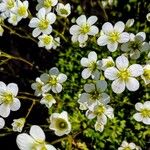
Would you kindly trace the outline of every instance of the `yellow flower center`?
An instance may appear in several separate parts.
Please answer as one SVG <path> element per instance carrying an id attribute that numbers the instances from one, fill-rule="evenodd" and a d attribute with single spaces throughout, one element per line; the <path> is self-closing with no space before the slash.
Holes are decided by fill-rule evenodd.
<path id="1" fill-rule="evenodd" d="M 14 0 L 8 0 L 7 3 L 7 9 L 9 9 L 13 8 L 15 3 Z"/>
<path id="2" fill-rule="evenodd" d="M 42 20 L 41 19 L 38 26 L 40 30 L 46 30 L 47 29 L 49 25 L 49 21 L 48 21 L 45 19 Z"/>
<path id="3" fill-rule="evenodd" d="M 140 49 L 141 45 L 138 41 L 131 41 L 129 44 L 129 48 L 133 49 L 134 50 Z"/>
<path id="4" fill-rule="evenodd" d="M 105 107 L 103 105 L 99 105 L 96 109 L 94 113 L 97 115 L 102 115 L 105 111 Z"/>
<path id="5" fill-rule="evenodd" d="M 37 141 L 32 145 L 32 149 L 30 150 L 38 150 L 36 149 L 41 150 L 47 150 L 46 145 L 45 147 L 45 142 L 43 141 Z"/>
<path id="6" fill-rule="evenodd" d="M 100 94 L 96 91 L 92 91 L 90 94 L 90 99 L 93 101 L 95 101 L 100 98 Z"/>
<path id="7" fill-rule="evenodd" d="M 43 5 L 45 8 L 48 8 L 52 6 L 52 1 L 50 0 L 44 0 Z"/>
<path id="8" fill-rule="evenodd" d="M 18 8 L 18 15 L 21 16 L 25 16 L 25 15 L 27 11 L 26 7 L 24 6 L 22 6 Z"/>
<path id="9" fill-rule="evenodd" d="M 68 11 L 65 9 L 60 9 L 60 13 L 64 15 L 68 15 Z"/>
<path id="10" fill-rule="evenodd" d="M 144 118 L 148 117 L 149 119 L 150 115 L 150 109 L 145 108 L 141 110 L 141 113 Z"/>
<path id="11" fill-rule="evenodd" d="M 118 41 L 120 37 L 120 33 L 116 32 L 111 32 L 109 35 L 109 41 L 113 43 Z"/>
<path id="12" fill-rule="evenodd" d="M 62 130 L 67 129 L 68 128 L 68 124 L 67 123 L 64 119 L 60 118 L 58 118 L 55 123 L 57 129 Z"/>
<path id="13" fill-rule="evenodd" d="M 52 37 L 47 35 L 42 39 L 42 40 L 45 45 L 47 45 L 51 43 L 52 41 Z"/>
<path id="14" fill-rule="evenodd" d="M 81 26 L 80 31 L 81 34 L 87 34 L 90 30 L 90 26 L 87 24 L 85 24 Z"/>
<path id="15" fill-rule="evenodd" d="M 91 69 L 89 70 L 93 72 L 94 71 L 97 69 L 97 63 L 93 61 L 94 62 L 91 62 L 88 66 L 88 68 Z"/>
<path id="16" fill-rule="evenodd" d="M 110 67 L 114 66 L 114 62 L 110 61 L 109 60 L 106 64 L 107 69 L 109 67 Z"/>
<path id="17" fill-rule="evenodd" d="M 56 86 L 57 82 L 57 77 L 55 76 L 51 76 L 49 80 L 49 84 L 52 86 Z"/>
<path id="18" fill-rule="evenodd" d="M 51 101 L 53 98 L 54 97 L 50 94 L 47 94 L 45 97 L 45 98 L 47 101 Z"/>
<path id="19" fill-rule="evenodd" d="M 131 150 L 130 147 L 126 147 L 122 150 Z"/>
<path id="20" fill-rule="evenodd" d="M 143 76 L 149 80 L 150 80 L 150 69 L 144 69 L 144 73 Z"/>
<path id="21" fill-rule="evenodd" d="M 12 93 L 6 92 L 2 95 L 3 99 L 3 103 L 7 104 L 11 104 L 13 101 L 13 97 Z"/>
<path id="22" fill-rule="evenodd" d="M 118 73 L 118 77 L 122 79 L 121 80 L 125 81 L 128 80 L 129 76 L 130 78 L 130 72 L 127 70 L 123 70 Z"/>

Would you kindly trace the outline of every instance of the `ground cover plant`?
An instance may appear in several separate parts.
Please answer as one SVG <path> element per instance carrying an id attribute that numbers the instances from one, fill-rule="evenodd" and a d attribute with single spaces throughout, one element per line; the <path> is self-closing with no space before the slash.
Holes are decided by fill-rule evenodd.
<path id="1" fill-rule="evenodd" d="M 63 0 L 0 0 L 0 145 L 2 149 L 29 150 L 117 150 L 150 150 L 150 53 L 150 2 L 145 0 L 95 0 Z"/>

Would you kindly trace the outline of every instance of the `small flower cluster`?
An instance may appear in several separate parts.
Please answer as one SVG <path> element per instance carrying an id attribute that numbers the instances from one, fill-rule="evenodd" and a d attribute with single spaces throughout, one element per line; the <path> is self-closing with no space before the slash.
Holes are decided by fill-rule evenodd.
<path id="1" fill-rule="evenodd" d="M 80 109 L 83 110 L 87 110 L 86 113 L 86 115 L 88 119 L 92 119 L 97 118 L 97 120 L 95 124 L 95 130 L 97 130 L 101 132 L 104 130 L 104 124 L 105 126 L 107 122 L 107 118 L 111 118 L 110 119 L 114 118 L 113 108 L 107 104 L 110 102 L 110 96 L 105 92 L 107 88 L 107 82 L 104 80 L 100 80 L 100 72 L 103 65 L 103 70 L 104 68 L 104 62 L 102 66 L 102 61 L 97 61 L 97 54 L 93 51 L 88 54 L 88 58 L 82 58 L 81 60 L 81 64 L 83 67 L 87 67 L 82 71 L 82 77 L 85 79 L 89 78 L 91 76 L 93 80 L 93 83 L 87 84 L 84 85 L 84 90 L 85 92 L 81 94 L 79 99 L 78 102 L 80 105 Z M 104 61 L 105 63 L 105 60 Z"/>
<path id="2" fill-rule="evenodd" d="M 134 145 L 136 144 L 132 142 L 130 143 L 126 142 L 128 141 L 123 141 L 121 145 L 118 149 L 119 150 L 142 150 L 141 147 L 140 147 L 136 145 Z"/>
<path id="3" fill-rule="evenodd" d="M 0 81 L 0 117 L 1 115 L 0 120 L 0 129 L 2 129 L 3 128 L 5 124 L 5 120 L 2 118 L 6 118 L 10 115 L 10 111 L 15 111 L 19 110 L 19 109 L 21 106 L 20 100 L 17 97 L 18 92 L 18 88 L 17 84 L 13 83 L 9 83 L 7 86 L 4 82 Z"/>
<path id="4" fill-rule="evenodd" d="M 54 7 L 55 5 L 56 7 L 56 9 L 57 15 L 62 17 L 65 18 L 69 16 L 71 12 L 71 7 L 69 3 L 65 5 L 61 3 L 58 3 L 58 0 L 38 0 L 38 4 L 36 8 L 36 9 L 38 12 L 36 16 L 38 17 L 34 17 L 30 20 L 29 27 L 34 28 L 33 32 L 32 33 L 33 37 L 38 37 L 39 40 L 38 45 L 40 47 L 44 47 L 48 50 L 52 49 L 50 48 L 56 49 L 56 47 L 60 45 L 60 39 L 59 37 L 55 38 L 51 35 L 52 31 L 53 31 L 52 24 L 54 24 L 56 20 L 56 15 L 55 13 L 51 11 Z"/>

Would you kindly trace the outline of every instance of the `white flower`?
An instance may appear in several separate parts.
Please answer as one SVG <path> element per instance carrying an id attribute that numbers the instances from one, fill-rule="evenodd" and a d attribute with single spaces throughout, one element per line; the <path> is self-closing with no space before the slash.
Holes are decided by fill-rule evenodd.
<path id="1" fill-rule="evenodd" d="M 129 91 L 134 91 L 138 90 L 139 86 L 139 81 L 134 78 L 140 76 L 143 74 L 143 69 L 141 65 L 137 64 L 133 64 L 130 66 L 129 67 L 129 62 L 127 58 L 125 56 L 121 55 L 122 56 L 117 57 L 116 62 L 116 67 L 111 67 L 106 69 L 104 73 L 105 77 L 110 80 L 114 80 L 111 86 L 113 91 L 118 94 L 123 92 L 125 89 L 126 86 Z"/>
<path id="2" fill-rule="evenodd" d="M 53 37 L 50 35 L 42 34 L 44 35 L 39 36 L 38 39 L 39 39 L 38 46 L 40 47 L 44 47 L 48 50 L 50 50 L 53 46 Z"/>
<path id="3" fill-rule="evenodd" d="M 82 16 L 78 17 L 76 21 L 77 25 L 73 25 L 70 29 L 70 33 L 72 36 L 72 42 L 75 42 L 84 43 L 88 40 L 88 36 L 90 35 L 94 36 L 99 32 L 98 28 L 94 25 L 93 25 L 97 20 L 98 18 L 96 16 L 92 16 L 87 19 L 85 15 L 80 15 Z"/>
<path id="4" fill-rule="evenodd" d="M 84 85 L 84 89 L 86 92 L 87 93 L 82 93 L 80 96 L 79 100 L 77 101 L 80 103 L 87 103 L 87 107 L 90 108 L 88 107 L 92 107 L 98 104 L 98 103 L 102 103 L 105 104 L 109 103 L 110 99 L 110 97 L 107 93 L 103 92 L 106 90 L 107 86 L 107 82 L 103 80 L 99 80 L 95 83 L 97 84 L 90 83 L 92 84 L 86 84 Z"/>
<path id="5" fill-rule="evenodd" d="M 60 37 L 57 37 L 53 39 L 53 43 L 52 48 L 55 49 L 60 46 Z"/>
<path id="6" fill-rule="evenodd" d="M 0 117 L 0 129 L 2 129 L 5 125 L 5 120 L 4 119 Z"/>
<path id="7" fill-rule="evenodd" d="M 10 13 L 10 18 L 9 16 L 8 22 L 14 26 L 16 26 L 20 20 L 20 16 L 19 18 L 16 14 L 13 13 Z"/>
<path id="8" fill-rule="evenodd" d="M 59 72 L 58 68 L 54 67 L 49 70 L 49 74 L 45 73 L 40 76 L 41 80 L 42 80 L 42 83 L 43 81 L 45 85 L 42 87 L 42 91 L 45 92 L 47 92 L 51 90 L 55 93 L 60 93 L 62 90 L 62 86 L 61 84 L 67 80 L 67 76 L 64 74 Z"/>
<path id="9" fill-rule="evenodd" d="M 18 88 L 17 84 L 13 83 L 9 83 L 6 87 L 6 84 L 4 82 L 0 82 L 0 116 L 4 117 L 5 118 L 9 116 L 10 112 L 10 110 L 15 111 L 16 111 L 20 108 L 21 104 L 18 98 L 16 98 L 16 97 L 18 93 Z"/>
<path id="10" fill-rule="evenodd" d="M 16 20 L 21 20 L 23 18 L 27 18 L 28 16 L 28 10 L 29 4 L 27 0 L 23 2 L 22 2 L 19 0 L 16 1 L 16 6 L 10 10 L 15 14 L 15 16 L 16 14 L 18 19 Z"/>
<path id="11" fill-rule="evenodd" d="M 132 26 L 133 26 L 133 25 L 135 21 L 134 19 L 128 19 L 126 23 L 126 27 L 128 27 L 128 28 Z"/>
<path id="12" fill-rule="evenodd" d="M 102 132 L 104 129 L 104 125 L 103 124 L 96 121 L 95 126 L 94 126 L 96 131 Z"/>
<path id="13" fill-rule="evenodd" d="M 13 128 L 13 131 L 20 132 L 22 132 L 22 130 L 24 126 L 25 122 L 25 118 L 21 118 L 17 119 L 14 119 L 12 124 L 11 124 Z"/>
<path id="14" fill-rule="evenodd" d="M 146 34 L 143 32 L 139 32 L 139 33 L 135 35 L 131 33 L 130 36 L 130 41 L 121 45 L 121 50 L 125 52 L 128 52 L 129 50 L 130 57 L 133 59 L 138 59 L 140 57 L 140 53 L 146 51 L 150 49 L 150 47 L 148 43 L 143 41 L 146 39 Z"/>
<path id="15" fill-rule="evenodd" d="M 144 81 L 146 85 L 149 84 L 150 84 L 150 64 L 148 64 L 143 67 L 144 72 L 142 76 L 141 76 Z"/>
<path id="16" fill-rule="evenodd" d="M 150 23 L 150 14 L 149 12 L 146 16 L 148 22 L 149 21 Z"/>
<path id="17" fill-rule="evenodd" d="M 1 11 L 4 17 L 5 15 L 5 18 L 9 17 L 10 13 L 12 9 L 13 8 L 14 8 L 16 4 L 16 0 L 2 0 L 0 4 L 0 13 Z"/>
<path id="18" fill-rule="evenodd" d="M 82 71 L 82 75 L 83 79 L 88 79 L 91 75 L 92 79 L 99 79 L 100 75 L 100 71 L 99 71 L 101 68 L 101 62 L 99 61 L 97 61 L 97 54 L 93 51 L 88 54 L 88 58 L 83 57 L 80 62 L 83 67 L 87 67 Z"/>
<path id="19" fill-rule="evenodd" d="M 38 12 L 41 8 L 45 8 L 45 9 L 47 13 L 50 12 L 53 6 L 57 5 L 58 1 L 59 0 L 37 0 L 38 2 L 38 6 L 37 4 L 36 9 Z"/>
<path id="20" fill-rule="evenodd" d="M 102 67 L 101 67 L 104 72 L 107 68 L 115 66 L 115 64 L 112 58 L 113 57 L 108 56 L 106 59 L 102 59 L 101 64 L 102 62 Z"/>
<path id="21" fill-rule="evenodd" d="M 47 108 L 50 108 L 54 103 L 55 105 L 56 101 L 52 95 L 48 93 L 44 94 L 43 93 L 43 97 L 40 102 L 41 104 L 45 104 Z"/>
<path id="22" fill-rule="evenodd" d="M 123 141 L 121 145 L 122 146 L 117 149 L 120 150 L 132 150 L 136 148 L 136 145 L 135 144 L 131 142 L 131 143 L 126 142 L 128 141 Z"/>
<path id="23" fill-rule="evenodd" d="M 69 134 L 71 130 L 71 125 L 69 121 L 68 120 L 68 115 L 66 111 L 63 111 L 63 112 L 59 114 L 60 113 L 53 113 L 50 118 L 50 123 L 51 121 L 50 128 L 52 130 L 54 130 L 56 135 L 59 136 L 63 136 L 65 134 Z"/>
<path id="24" fill-rule="evenodd" d="M 114 111 L 112 107 L 108 105 L 100 103 L 98 104 L 91 109 L 87 110 L 86 115 L 88 118 L 89 119 L 95 119 L 93 118 L 97 117 L 97 122 L 104 125 L 107 123 L 107 117 L 111 119 L 114 118 L 114 114 L 113 111 Z"/>
<path id="25" fill-rule="evenodd" d="M 135 108 L 138 112 L 139 110 L 139 112 L 133 115 L 133 117 L 136 121 L 141 122 L 142 122 L 147 125 L 150 125 L 150 101 L 146 101 L 145 103 L 144 101 L 144 104 L 140 103 L 136 103 L 135 105 Z"/>
<path id="26" fill-rule="evenodd" d="M 117 51 L 116 50 L 118 47 L 118 43 L 125 43 L 129 41 L 129 34 L 125 32 L 123 32 L 125 28 L 125 26 L 123 22 L 120 21 L 118 22 L 114 25 L 114 28 L 112 24 L 108 22 L 104 23 L 104 25 L 102 27 L 102 31 L 104 34 L 100 36 L 97 40 L 97 42 L 99 46 L 103 46 L 107 45 L 108 50 L 111 52 Z"/>
<path id="27" fill-rule="evenodd" d="M 68 3 L 65 5 L 61 3 L 58 3 L 56 9 L 56 11 L 59 16 L 66 17 L 70 15 L 71 11 L 71 7 L 69 3 Z"/>
<path id="28" fill-rule="evenodd" d="M 34 94 L 37 96 L 41 96 L 43 92 L 42 89 L 42 87 L 44 84 L 39 77 L 37 79 L 36 77 L 36 82 L 31 84 L 31 88 L 36 91 L 35 92 Z"/>
<path id="29" fill-rule="evenodd" d="M 0 24 L 0 36 L 2 36 L 4 31 L 4 30 Z"/>
<path id="30" fill-rule="evenodd" d="M 45 139 L 45 135 L 43 131 L 39 126 L 35 125 L 33 125 L 32 127 L 31 125 L 30 131 L 30 135 L 26 134 L 28 133 L 23 133 L 18 135 L 16 140 L 17 144 L 17 146 L 18 146 L 20 150 L 43 150 L 41 149 L 46 150 L 56 150 L 56 148 L 49 144 L 46 144 Z"/>
<path id="31" fill-rule="evenodd" d="M 53 24 L 54 23 L 56 19 L 56 15 L 54 13 L 50 12 L 47 14 L 46 15 L 46 10 L 43 8 L 42 8 L 38 11 L 37 16 L 37 18 L 35 17 L 32 18 L 29 24 L 29 27 L 34 28 L 35 28 L 32 33 L 33 37 L 36 37 L 40 35 L 41 33 L 46 34 L 50 34 L 52 32 L 52 28 L 51 24 Z"/>

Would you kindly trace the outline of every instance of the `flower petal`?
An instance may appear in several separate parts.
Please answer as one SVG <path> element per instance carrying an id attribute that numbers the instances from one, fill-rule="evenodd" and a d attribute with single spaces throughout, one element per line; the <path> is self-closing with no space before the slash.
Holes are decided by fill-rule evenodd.
<path id="1" fill-rule="evenodd" d="M 89 63 L 89 62 L 88 58 L 83 57 L 80 62 L 83 67 L 88 67 Z"/>
<path id="2" fill-rule="evenodd" d="M 93 51 L 88 54 L 88 58 L 90 62 L 93 61 L 97 61 L 97 56 L 96 52 Z"/>
<path id="3" fill-rule="evenodd" d="M 114 80 L 118 78 L 118 74 L 119 72 L 117 68 L 113 67 L 110 67 L 106 69 L 104 73 L 104 75 L 107 79 L 112 80 Z"/>
<path id="4" fill-rule="evenodd" d="M 119 78 L 120 79 L 116 79 L 115 82 L 114 80 L 111 86 L 113 91 L 118 94 L 122 93 L 125 89 L 125 82 L 123 81 Z"/>
<path id="5" fill-rule="evenodd" d="M 83 34 L 80 34 L 78 37 L 78 41 L 81 43 L 83 43 L 87 41 L 88 39 L 88 35 L 84 34 L 86 35 Z"/>
<path id="6" fill-rule="evenodd" d="M 91 91 L 95 91 L 95 85 L 92 83 L 88 84 L 85 84 L 84 86 L 84 90 L 88 93 L 93 92 Z"/>
<path id="7" fill-rule="evenodd" d="M 139 86 L 139 83 L 137 79 L 131 77 L 130 76 L 126 82 L 126 86 L 129 91 L 134 91 L 138 90 Z"/>
<path id="8" fill-rule="evenodd" d="M 108 50 L 111 52 L 112 52 L 116 51 L 118 47 L 118 43 L 116 42 L 112 43 L 108 43 L 107 46 Z"/>
<path id="9" fill-rule="evenodd" d="M 14 98 L 14 100 L 11 106 L 10 107 L 11 110 L 13 111 L 17 111 L 21 106 L 21 104 L 18 98 Z"/>
<path id="10" fill-rule="evenodd" d="M 102 27 L 102 31 L 107 35 L 111 32 L 113 32 L 113 27 L 111 23 L 107 22 L 105 23 L 104 23 Z"/>
<path id="11" fill-rule="evenodd" d="M 150 125 L 150 118 L 148 117 L 144 118 L 143 119 L 143 123 L 147 125 Z"/>
<path id="12" fill-rule="evenodd" d="M 86 24 L 86 16 L 85 15 L 81 15 L 81 16 L 77 18 L 76 23 L 80 26 L 84 24 L 85 22 Z"/>
<path id="13" fill-rule="evenodd" d="M 140 36 L 142 39 L 143 42 L 146 38 L 146 36 L 145 32 L 140 32 L 136 34 L 136 36 Z"/>
<path id="14" fill-rule="evenodd" d="M 49 150 L 57 150 L 55 147 L 49 144 L 46 144 L 46 149 Z"/>
<path id="15" fill-rule="evenodd" d="M 95 24 L 95 22 L 99 19 L 95 16 L 90 16 L 87 20 L 87 22 L 90 26 L 94 24 Z"/>
<path id="16" fill-rule="evenodd" d="M 71 35 L 78 34 L 80 29 L 81 28 L 77 25 L 73 25 L 73 27 L 72 25 L 69 31 Z"/>
<path id="17" fill-rule="evenodd" d="M 0 117 L 0 129 L 2 129 L 5 125 L 5 120 L 4 119 Z"/>
<path id="18" fill-rule="evenodd" d="M 127 69 L 128 65 L 129 65 L 129 61 L 128 61 L 127 57 L 126 57 L 122 55 L 118 57 L 117 57 L 116 61 L 116 65 L 119 70 L 123 70 Z"/>
<path id="19" fill-rule="evenodd" d="M 89 68 L 87 68 L 83 70 L 82 73 L 82 78 L 85 79 L 89 78 L 91 75 L 91 70 L 90 72 Z"/>
<path id="20" fill-rule="evenodd" d="M 67 76 L 65 74 L 61 73 L 60 73 L 57 78 L 58 82 L 61 83 L 65 82 L 67 80 Z"/>
<path id="21" fill-rule="evenodd" d="M 53 24 L 56 20 L 56 15 L 53 13 L 51 12 L 47 14 L 46 19 L 47 20 L 51 23 L 49 24 Z"/>
<path id="22" fill-rule="evenodd" d="M 33 138 L 27 134 L 25 133 L 21 133 L 23 134 L 19 134 L 16 139 L 17 146 L 18 146 L 20 150 L 31 150 L 35 142 Z"/>
<path id="23" fill-rule="evenodd" d="M 52 75 L 56 75 L 56 77 L 59 73 L 59 71 L 57 67 L 53 67 L 49 70 L 49 74 Z"/>
<path id="24" fill-rule="evenodd" d="M 57 84 L 56 86 L 52 86 L 52 91 L 55 93 L 60 93 L 62 90 L 62 85 L 58 83 Z"/>
<path id="25" fill-rule="evenodd" d="M 46 12 L 45 8 L 42 8 L 38 11 L 37 16 L 40 20 L 45 19 Z"/>
<path id="26" fill-rule="evenodd" d="M 135 104 L 135 109 L 139 111 L 141 111 L 142 107 L 143 109 L 143 104 L 138 102 L 138 103 Z"/>
<path id="27" fill-rule="evenodd" d="M 114 26 L 114 30 L 117 32 L 122 33 L 123 32 L 125 28 L 125 24 L 121 21 L 118 21 Z"/>
<path id="28" fill-rule="evenodd" d="M 9 105 L 3 104 L 1 104 L 0 107 L 0 116 L 4 117 L 4 118 L 8 117 L 10 113 L 10 109 Z"/>
<path id="29" fill-rule="evenodd" d="M 13 83 L 9 83 L 7 86 L 7 90 L 11 92 L 14 96 L 17 96 L 18 92 L 18 88 L 17 84 Z"/>
<path id="30" fill-rule="evenodd" d="M 121 32 L 118 42 L 121 43 L 125 43 L 129 41 L 130 37 L 128 33 L 124 32 L 122 34 Z"/>
<path id="31" fill-rule="evenodd" d="M 96 82 L 96 87 L 98 91 L 103 92 L 106 90 L 107 86 L 107 82 L 104 80 L 100 80 Z"/>
<path id="32" fill-rule="evenodd" d="M 143 73 L 143 67 L 141 65 L 137 64 L 135 64 L 131 65 L 128 69 L 129 73 L 130 71 L 130 76 L 137 77 L 142 75 Z"/>
<path id="33" fill-rule="evenodd" d="M 108 36 L 107 35 L 103 35 L 101 36 L 97 39 L 97 43 L 99 46 L 103 46 L 107 45 L 108 41 Z"/>
<path id="34" fill-rule="evenodd" d="M 90 32 L 89 30 L 88 35 L 93 35 L 93 36 L 97 34 L 99 31 L 99 29 L 95 26 L 91 26 L 90 28 Z"/>
<path id="35" fill-rule="evenodd" d="M 34 126 L 31 126 L 30 131 L 31 132 L 29 132 L 32 137 L 36 140 L 39 141 L 43 141 L 44 143 L 45 139 L 45 135 L 41 127 L 36 125 L 32 125 Z"/>
<path id="36" fill-rule="evenodd" d="M 39 28 L 35 28 L 32 33 L 33 37 L 36 37 L 40 35 L 41 34 L 41 30 Z"/>
<path id="37" fill-rule="evenodd" d="M 40 19 L 33 17 L 35 18 L 32 18 L 29 24 L 29 26 L 30 28 L 34 28 L 38 26 L 39 20 Z"/>

